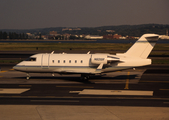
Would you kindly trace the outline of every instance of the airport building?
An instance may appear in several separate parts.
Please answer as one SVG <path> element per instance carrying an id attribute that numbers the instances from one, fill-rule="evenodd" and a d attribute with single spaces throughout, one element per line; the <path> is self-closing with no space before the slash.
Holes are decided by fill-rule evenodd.
<path id="1" fill-rule="evenodd" d="M 103 38 L 106 39 L 119 39 L 123 36 L 117 34 L 113 35 L 111 34 L 107 34 L 109 35 L 103 35 Z"/>
<path id="2" fill-rule="evenodd" d="M 85 39 L 103 39 L 103 36 L 93 35 L 89 35 L 85 36 Z"/>

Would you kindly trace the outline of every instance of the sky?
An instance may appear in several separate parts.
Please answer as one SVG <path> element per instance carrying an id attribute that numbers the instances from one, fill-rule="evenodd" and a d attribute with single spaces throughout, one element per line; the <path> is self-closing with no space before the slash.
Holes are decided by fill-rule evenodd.
<path id="1" fill-rule="evenodd" d="M 147 24 L 151 23 L 160 24 L 169 24 L 169 0 L 1 0 L 0 5 L 0 29 L 33 29 L 38 28 L 61 27 L 94 27 L 114 25 L 128 25 Z"/>

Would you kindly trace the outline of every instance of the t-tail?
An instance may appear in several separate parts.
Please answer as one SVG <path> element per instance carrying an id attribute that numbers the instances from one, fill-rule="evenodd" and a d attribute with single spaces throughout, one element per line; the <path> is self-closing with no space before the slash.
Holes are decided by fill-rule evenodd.
<path id="1" fill-rule="evenodd" d="M 122 54 L 119 54 L 127 57 L 133 57 L 138 58 L 147 59 L 147 58 L 151 52 L 159 38 L 159 35 L 155 34 L 146 34 L 142 35 L 139 39 L 140 40 L 137 40 L 135 44 L 132 46 L 131 47 L 126 53 Z"/>

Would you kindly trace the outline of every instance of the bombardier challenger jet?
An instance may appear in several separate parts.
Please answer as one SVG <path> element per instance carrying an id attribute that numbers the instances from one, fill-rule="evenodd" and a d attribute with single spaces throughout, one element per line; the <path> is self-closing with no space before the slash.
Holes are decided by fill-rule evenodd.
<path id="1" fill-rule="evenodd" d="M 81 74 L 81 79 L 87 79 L 92 75 L 104 73 L 117 71 L 127 69 L 143 66 L 152 64 L 151 63 L 151 59 L 147 59 L 148 56 L 152 50 L 156 43 L 159 38 L 159 35 L 155 34 L 143 34 L 136 42 L 127 52 L 123 53 L 117 53 L 116 55 L 106 54 L 90 54 L 90 51 L 86 54 L 68 54 L 62 53 L 58 54 L 54 54 L 54 50 L 52 53 L 46 53 L 36 54 L 31 56 L 26 60 L 21 62 L 15 66 L 13 68 L 18 71 L 25 72 L 27 73 L 27 79 L 31 78 L 30 77 L 29 73 L 50 73 L 54 76 L 54 73 L 65 74 Z"/>

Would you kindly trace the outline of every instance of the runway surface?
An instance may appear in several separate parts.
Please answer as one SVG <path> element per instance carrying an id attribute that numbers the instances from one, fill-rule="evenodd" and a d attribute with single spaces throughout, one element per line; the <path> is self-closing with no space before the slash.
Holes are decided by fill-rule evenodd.
<path id="1" fill-rule="evenodd" d="M 127 70 L 104 74 L 102 75 L 93 76 L 87 81 L 80 81 L 80 75 L 61 75 L 55 74 L 54 78 L 51 74 L 44 74 L 32 73 L 30 80 L 26 80 L 26 73 L 15 71 L 12 68 L 13 65 L 1 65 L 0 80 L 0 104 L 3 105 L 49 105 L 74 105 L 111 106 L 134 106 L 157 107 L 169 107 L 169 66 L 165 65 L 153 65 L 135 69 L 137 70 Z"/>

